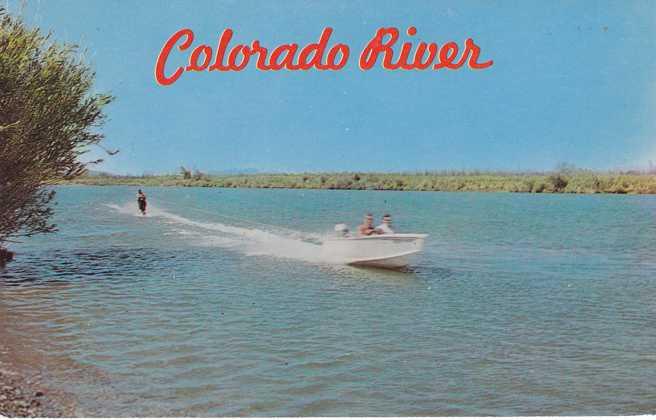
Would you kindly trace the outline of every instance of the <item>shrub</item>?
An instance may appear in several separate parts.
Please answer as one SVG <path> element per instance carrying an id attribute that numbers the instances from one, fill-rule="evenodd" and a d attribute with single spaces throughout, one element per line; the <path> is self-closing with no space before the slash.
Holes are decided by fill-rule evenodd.
<path id="1" fill-rule="evenodd" d="M 114 98 L 105 94 L 91 94 L 95 73 L 79 58 L 75 47 L 56 43 L 36 29 L 28 29 L 19 18 L 10 17 L 0 8 L 0 245 L 11 238 L 55 231 L 56 227 L 49 220 L 54 211 L 49 205 L 55 194 L 47 187 L 54 183 L 72 179 L 85 173 L 89 164 L 98 162 L 83 162 L 78 159 L 90 146 L 99 145 L 103 138 L 97 129 L 104 121 L 103 108 Z"/>
<path id="2" fill-rule="evenodd" d="M 548 181 L 550 182 L 553 187 L 553 191 L 558 192 L 562 191 L 567 187 L 568 183 L 568 182 L 562 175 L 558 174 L 554 174 L 554 175 L 549 176 Z"/>

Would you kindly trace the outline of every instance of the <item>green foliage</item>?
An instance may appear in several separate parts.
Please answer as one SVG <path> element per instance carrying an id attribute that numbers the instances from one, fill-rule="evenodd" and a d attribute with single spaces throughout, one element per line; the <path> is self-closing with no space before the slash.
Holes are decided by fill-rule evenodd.
<path id="1" fill-rule="evenodd" d="M 262 174 L 204 176 L 200 179 L 186 178 L 182 175 L 137 176 L 85 176 L 72 181 L 77 184 L 96 185 L 173 186 L 247 188 L 344 189 L 396 190 L 415 191 L 511 192 L 526 193 L 617 193 L 656 194 L 656 174 L 640 173 L 627 174 L 617 173 L 596 173 L 589 171 L 577 171 L 566 175 L 559 173 L 515 173 L 487 172 L 455 173 L 451 172 L 393 173 L 358 173 L 358 181 L 353 173 Z"/>
<path id="2" fill-rule="evenodd" d="M 0 8 L 0 243 L 14 237 L 52 231 L 56 228 L 48 221 L 53 212 L 49 205 L 55 194 L 47 188 L 50 184 L 64 180 L 70 180 L 82 174 L 90 162 L 81 162 L 78 157 L 91 146 L 99 144 L 104 137 L 95 130 L 104 122 L 103 107 L 113 99 L 110 95 L 90 94 L 95 73 L 78 57 L 75 46 L 57 44 L 37 29 L 27 28 L 18 18 L 10 17 Z"/>
<path id="3" fill-rule="evenodd" d="M 183 166 L 180 167 L 180 172 L 184 180 L 185 179 L 191 179 L 192 177 L 192 172 Z"/>
<path id="4" fill-rule="evenodd" d="M 568 181 L 563 175 L 559 174 L 554 174 L 550 176 L 549 175 L 548 180 L 552 187 L 552 191 L 555 192 L 561 192 L 567 187 L 568 183 Z"/>

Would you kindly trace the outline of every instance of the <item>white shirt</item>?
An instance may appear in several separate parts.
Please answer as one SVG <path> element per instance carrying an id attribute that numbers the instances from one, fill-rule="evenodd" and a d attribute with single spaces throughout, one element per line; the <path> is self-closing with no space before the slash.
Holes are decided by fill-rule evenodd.
<path id="1" fill-rule="evenodd" d="M 375 228 L 384 234 L 393 234 L 394 232 L 388 224 L 383 223 L 378 226 Z"/>

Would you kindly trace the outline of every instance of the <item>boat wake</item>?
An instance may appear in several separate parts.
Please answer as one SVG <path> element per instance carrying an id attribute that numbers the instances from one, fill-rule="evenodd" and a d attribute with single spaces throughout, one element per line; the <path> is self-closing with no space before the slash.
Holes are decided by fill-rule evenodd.
<path id="1" fill-rule="evenodd" d="M 267 228 L 243 226 L 217 222 L 198 221 L 149 205 L 147 217 L 160 219 L 174 228 L 172 233 L 187 241 L 191 241 L 196 245 L 201 246 L 229 248 L 250 256 L 264 255 L 282 258 L 300 260 L 313 263 L 336 264 L 344 263 L 340 259 L 332 256 L 323 245 L 324 235 L 300 232 L 273 226 Z M 132 202 L 123 205 L 107 204 L 106 206 L 122 214 L 137 217 L 143 217 Z M 247 221 L 242 222 L 248 226 Z"/>

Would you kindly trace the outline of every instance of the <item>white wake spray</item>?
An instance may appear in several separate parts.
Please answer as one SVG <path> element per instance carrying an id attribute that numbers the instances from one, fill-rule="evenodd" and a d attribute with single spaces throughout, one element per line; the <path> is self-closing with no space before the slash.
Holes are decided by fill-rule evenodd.
<path id="1" fill-rule="evenodd" d="M 330 256 L 321 244 L 324 235 L 310 234 L 294 231 L 287 229 L 271 227 L 274 232 L 262 228 L 248 227 L 243 227 L 216 222 L 205 222 L 193 220 L 167 211 L 163 209 L 148 205 L 147 217 L 158 218 L 177 227 L 176 232 L 187 240 L 193 239 L 200 246 L 231 248 L 247 255 L 267 255 L 281 258 L 301 260 L 314 263 L 336 264 L 341 263 Z M 144 218 L 133 203 L 128 203 L 123 205 L 107 204 L 108 207 L 122 214 Z"/>

